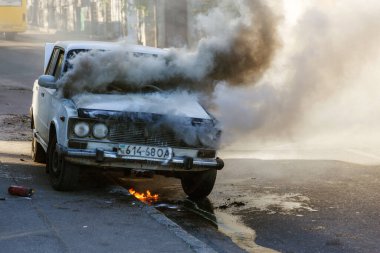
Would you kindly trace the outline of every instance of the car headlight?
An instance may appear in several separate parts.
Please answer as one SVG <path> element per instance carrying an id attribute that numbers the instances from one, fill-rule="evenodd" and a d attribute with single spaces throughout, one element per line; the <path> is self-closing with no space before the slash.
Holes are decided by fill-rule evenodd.
<path id="1" fill-rule="evenodd" d="M 94 137 L 98 139 L 102 139 L 106 137 L 108 134 L 108 128 L 105 124 L 101 123 L 98 123 L 93 126 L 93 130 L 92 132 Z"/>
<path id="2" fill-rule="evenodd" d="M 77 134 L 77 136 L 82 138 L 88 136 L 90 129 L 89 124 L 85 122 L 80 122 L 76 123 L 74 127 L 74 132 L 76 136 Z"/>

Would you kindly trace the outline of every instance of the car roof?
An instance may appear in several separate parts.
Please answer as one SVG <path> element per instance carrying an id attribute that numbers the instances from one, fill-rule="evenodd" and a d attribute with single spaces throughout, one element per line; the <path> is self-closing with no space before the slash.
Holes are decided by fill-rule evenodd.
<path id="1" fill-rule="evenodd" d="M 128 44 L 124 42 L 114 42 L 92 41 L 59 41 L 54 44 L 66 50 L 64 51 L 77 50 L 83 49 L 86 50 L 108 50 L 112 51 L 117 50 L 124 50 L 137 53 L 157 54 L 159 55 L 164 54 L 167 50 L 152 47 L 137 45 Z"/>

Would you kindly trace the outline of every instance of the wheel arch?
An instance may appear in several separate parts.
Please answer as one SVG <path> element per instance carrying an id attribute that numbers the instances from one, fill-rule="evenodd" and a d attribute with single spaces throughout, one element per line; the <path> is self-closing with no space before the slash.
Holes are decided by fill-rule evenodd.
<path id="1" fill-rule="evenodd" d="M 50 123 L 49 130 L 49 143 L 53 134 L 55 134 L 57 141 L 58 144 L 61 145 L 65 145 L 65 142 L 67 138 L 66 127 L 66 122 L 63 122 L 58 119 L 54 118 L 53 118 Z"/>
<path id="2" fill-rule="evenodd" d="M 50 141 L 54 135 L 58 138 L 58 136 L 56 124 L 53 120 L 50 124 L 49 131 L 49 144 L 50 142 Z"/>
<path id="3" fill-rule="evenodd" d="M 31 129 L 34 129 L 34 120 L 33 111 L 33 107 L 31 106 L 29 111 L 30 121 L 30 125 Z"/>

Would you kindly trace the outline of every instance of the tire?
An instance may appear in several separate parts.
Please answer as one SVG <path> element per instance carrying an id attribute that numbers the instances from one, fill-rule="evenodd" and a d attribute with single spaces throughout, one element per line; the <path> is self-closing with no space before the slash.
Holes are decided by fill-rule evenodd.
<path id="1" fill-rule="evenodd" d="M 77 186 L 79 178 L 80 172 L 79 168 L 65 161 L 64 157 L 58 152 L 57 145 L 57 140 L 55 135 L 53 135 L 49 142 L 47 162 L 47 167 L 51 184 L 54 189 L 58 191 L 65 191 L 74 190 Z"/>
<path id="2" fill-rule="evenodd" d="M 32 138 L 32 148 L 31 146 L 32 152 L 32 159 L 34 162 L 41 163 L 46 163 L 46 154 L 40 143 L 39 144 L 34 136 Z"/>
<path id="3" fill-rule="evenodd" d="M 212 169 L 207 171 L 201 172 L 190 173 L 182 177 L 181 180 L 182 187 L 184 191 L 189 197 L 191 199 L 197 200 L 202 199 L 208 196 L 211 192 L 214 186 L 216 178 L 217 172 L 215 169 Z"/>

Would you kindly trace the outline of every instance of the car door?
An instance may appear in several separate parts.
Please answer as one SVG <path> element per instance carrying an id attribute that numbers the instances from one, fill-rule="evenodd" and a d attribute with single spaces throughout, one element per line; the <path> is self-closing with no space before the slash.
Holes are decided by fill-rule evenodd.
<path id="1" fill-rule="evenodd" d="M 49 115 L 51 115 L 52 104 L 52 98 L 55 94 L 56 90 L 54 89 L 38 86 L 38 93 L 37 106 L 38 110 L 37 117 L 38 125 L 35 127 L 38 129 L 38 133 L 47 144 L 48 142 L 49 134 L 49 130 L 51 119 Z M 62 70 L 62 65 L 64 57 L 64 50 L 60 48 L 54 48 L 53 52 L 46 70 L 45 74 L 55 76 L 56 81 L 61 74 Z"/>

